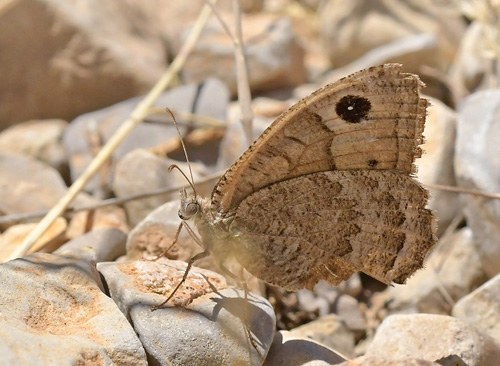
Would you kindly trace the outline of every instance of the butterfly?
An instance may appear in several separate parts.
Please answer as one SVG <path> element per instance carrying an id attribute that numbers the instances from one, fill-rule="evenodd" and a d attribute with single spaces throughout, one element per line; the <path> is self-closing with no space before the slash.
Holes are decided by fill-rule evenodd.
<path id="1" fill-rule="evenodd" d="M 199 242 L 205 250 L 193 259 L 212 254 L 222 269 L 226 260 L 233 257 L 250 273 L 267 283 L 289 290 L 312 289 L 317 282 L 324 280 L 334 285 L 350 278 L 353 273 L 361 271 L 387 284 L 402 283 L 423 265 L 423 260 L 436 242 L 434 214 L 426 206 L 429 196 L 427 191 L 414 177 L 416 170 L 414 162 L 420 155 L 428 101 L 420 96 L 420 90 L 424 85 L 417 75 L 403 73 L 400 64 L 385 64 L 360 71 L 322 88 L 298 102 L 276 119 L 218 181 L 209 199 L 181 193 L 180 219 L 194 222 L 199 234 Z"/>

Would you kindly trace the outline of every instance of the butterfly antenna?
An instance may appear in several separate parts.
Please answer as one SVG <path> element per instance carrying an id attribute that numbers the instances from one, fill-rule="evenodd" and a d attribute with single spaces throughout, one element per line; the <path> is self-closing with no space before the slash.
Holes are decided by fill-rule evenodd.
<path id="1" fill-rule="evenodd" d="M 186 175 L 181 169 L 180 167 L 175 164 L 173 164 L 169 166 L 168 170 L 169 174 L 173 169 L 177 169 L 185 178 L 188 182 L 193 190 L 196 199 L 196 191 L 194 185 Z"/>
<path id="2" fill-rule="evenodd" d="M 179 129 L 178 124 L 172 111 L 167 107 L 166 110 L 171 116 L 174 122 L 175 127 L 179 136 L 181 144 L 188 166 L 190 174 L 191 180 L 189 180 L 182 170 L 176 165 L 175 164 L 170 166 L 168 170 L 170 172 L 173 168 L 177 168 L 184 176 L 189 183 L 193 190 L 195 198 L 197 197 L 196 191 L 194 185 L 194 180 L 192 171 L 190 163 L 185 145 L 181 134 Z"/>

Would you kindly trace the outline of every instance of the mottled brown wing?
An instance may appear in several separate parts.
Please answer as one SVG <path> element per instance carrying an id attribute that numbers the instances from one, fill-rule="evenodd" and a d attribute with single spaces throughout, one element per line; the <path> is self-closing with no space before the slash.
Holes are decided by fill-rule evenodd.
<path id="1" fill-rule="evenodd" d="M 237 259 L 249 272 L 266 282 L 291 290 L 311 288 L 321 279 L 336 284 L 347 279 L 355 272 L 359 270 L 386 283 L 403 283 L 409 275 L 422 266 L 423 259 L 434 244 L 434 219 L 431 211 L 425 208 L 428 197 L 427 191 L 419 184 L 405 173 L 396 171 L 356 170 L 352 171 L 334 171 L 313 173 L 274 184 L 253 193 L 241 202 L 229 228 L 230 233 L 237 239 L 235 254 Z"/>
<path id="2" fill-rule="evenodd" d="M 211 209 L 215 216 L 230 222 L 240 203 L 251 194 L 269 185 L 292 178 L 323 171 L 348 170 L 389 170 L 408 174 L 414 171 L 414 159 L 419 156 L 426 112 L 427 100 L 420 97 L 419 92 L 422 84 L 416 75 L 402 73 L 399 64 L 386 64 L 361 71 L 326 86 L 300 101 L 279 117 L 223 176 L 214 189 L 211 199 Z"/>

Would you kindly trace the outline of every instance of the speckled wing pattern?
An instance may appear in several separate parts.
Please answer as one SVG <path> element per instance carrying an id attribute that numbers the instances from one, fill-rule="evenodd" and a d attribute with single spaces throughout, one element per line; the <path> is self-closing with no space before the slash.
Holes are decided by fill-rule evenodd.
<path id="1" fill-rule="evenodd" d="M 219 218 L 235 241 L 237 259 L 249 272 L 266 282 L 291 290 L 311 288 L 321 279 L 336 284 L 347 279 L 356 271 L 362 271 L 386 283 L 402 283 L 416 270 L 422 267 L 423 259 L 436 242 L 433 213 L 425 208 L 429 193 L 411 176 L 415 171 L 414 160 L 419 157 L 428 101 L 420 96 L 420 89 L 423 85 L 417 75 L 402 73 L 400 64 L 386 64 L 361 71 L 326 86 L 298 102 L 276 120 L 225 174 L 214 189 L 211 200 L 211 212 Z"/>

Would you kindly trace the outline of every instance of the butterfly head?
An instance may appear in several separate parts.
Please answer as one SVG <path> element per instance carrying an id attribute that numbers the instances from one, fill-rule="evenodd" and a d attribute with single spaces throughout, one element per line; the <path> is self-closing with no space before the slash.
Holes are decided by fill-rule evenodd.
<path id="1" fill-rule="evenodd" d="M 197 215 L 201 210 L 201 204 L 195 196 L 190 196 L 188 197 L 185 189 L 180 189 L 180 208 L 178 212 L 179 217 L 183 220 L 188 220 Z"/>

